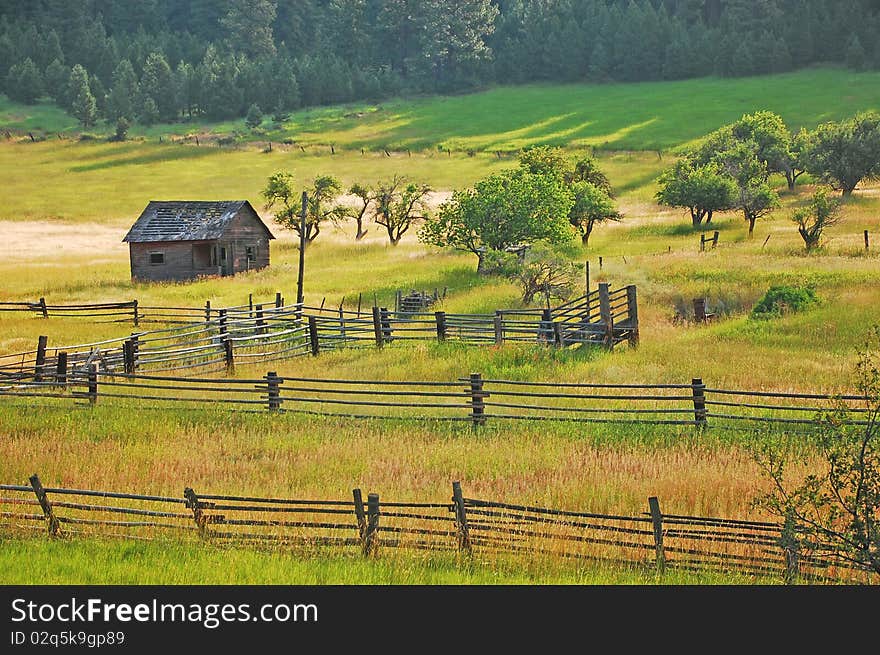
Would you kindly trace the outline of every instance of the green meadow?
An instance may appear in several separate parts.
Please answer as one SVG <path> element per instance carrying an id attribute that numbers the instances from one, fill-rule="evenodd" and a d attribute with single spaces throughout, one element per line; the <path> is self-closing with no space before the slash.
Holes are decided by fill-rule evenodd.
<path id="1" fill-rule="evenodd" d="M 556 351 L 527 345 L 483 348 L 431 343 L 348 350 L 272 363 L 280 375 L 382 379 L 452 380 L 470 372 L 522 380 L 683 383 L 694 377 L 727 388 L 830 392 L 852 389 L 855 358 L 870 325 L 880 321 L 880 184 L 867 182 L 844 204 L 844 220 L 827 232 L 823 248 L 807 256 L 790 216 L 812 194 L 813 180 L 802 178 L 793 193 L 778 179 L 783 207 L 759 222 L 751 239 L 741 215 L 718 215 L 706 231 L 719 230 L 719 247 L 702 253 L 688 216 L 653 203 L 656 176 L 675 159 L 675 149 L 751 110 L 777 110 L 793 128 L 880 107 L 880 74 L 817 69 L 770 77 L 664 83 L 497 88 L 475 94 L 308 110 L 231 146 L 173 140 L 188 134 L 226 134 L 243 126 L 182 124 L 133 131 L 136 141 L 76 140 L 73 120 L 48 107 L 0 103 L 0 124 L 16 134 L 0 144 L 0 219 L 5 255 L 0 262 L 0 300 L 34 300 L 43 295 L 50 303 L 138 300 L 144 305 L 240 305 L 251 293 L 258 299 L 295 295 L 298 253 L 292 235 L 273 224 L 258 195 L 269 174 L 289 170 L 301 181 L 329 172 L 348 184 L 405 174 L 433 185 L 439 203 L 453 190 L 515 163 L 515 150 L 534 143 L 563 144 L 572 154 L 590 146 L 615 187 L 625 219 L 596 229 L 588 250 L 572 244 L 572 259 L 590 262 L 591 284 L 638 285 L 642 341 L 637 349 Z M 749 452 L 751 431 L 635 428 L 571 424 L 490 427 L 481 433 L 440 425 L 158 410 L 131 413 L 108 403 L 91 409 L 62 401 L 37 408 L 7 398 L 0 405 L 0 482 L 21 484 L 36 470 L 46 484 L 180 495 L 184 483 L 215 493 L 249 493 L 262 488 L 301 496 L 346 497 L 355 485 L 401 499 L 445 499 L 452 479 L 484 497 L 526 496 L 532 502 L 586 511 L 643 511 L 647 495 L 658 495 L 667 510 L 761 519 L 750 500 L 767 486 Z M 547 558 L 497 558 L 468 563 L 440 555 L 389 553 L 370 561 L 340 553 L 292 553 L 76 540 L 54 542 L 16 537 L 0 540 L 0 579 L 4 582 L 264 583 L 710 583 L 763 582 L 734 576 L 654 577 L 650 570 L 604 568 Z M 306 252 L 305 291 L 308 305 L 392 305 L 396 289 L 448 290 L 442 308 L 452 312 L 483 312 L 521 305 L 516 287 L 503 279 L 477 276 L 474 256 L 423 247 L 412 234 L 392 248 L 373 225 L 366 240 L 355 243 L 351 224 L 328 229 Z M 268 270 L 175 284 L 132 283 L 124 234 L 149 200 L 249 198 L 276 234 Z M 133 326 L 0 313 L 0 354 L 31 350 L 42 333 L 53 347 L 129 334 Z M 771 284 L 813 286 L 820 301 L 814 308 L 769 320 L 750 319 L 749 311 Z M 797 461 L 796 476 L 815 470 L 818 450 L 807 436 L 784 436 Z M 705 297 L 717 320 L 695 326 L 689 313 L 695 297 Z M 27 130 L 66 134 L 31 142 Z M 241 376 L 264 375 L 265 364 L 236 371 Z M 863 230 L 871 234 L 871 249 L 864 251 Z"/>

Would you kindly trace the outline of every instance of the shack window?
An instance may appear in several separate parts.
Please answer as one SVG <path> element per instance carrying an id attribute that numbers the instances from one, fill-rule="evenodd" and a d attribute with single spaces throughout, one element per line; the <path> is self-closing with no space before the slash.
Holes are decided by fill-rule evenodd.
<path id="1" fill-rule="evenodd" d="M 254 246 L 247 246 L 246 249 L 246 257 L 249 262 L 251 262 L 255 261 L 255 250 L 256 250 Z"/>
<path id="2" fill-rule="evenodd" d="M 149 261 L 150 265 L 164 265 L 165 261 L 165 256 L 164 252 L 150 252 L 149 255 Z"/>

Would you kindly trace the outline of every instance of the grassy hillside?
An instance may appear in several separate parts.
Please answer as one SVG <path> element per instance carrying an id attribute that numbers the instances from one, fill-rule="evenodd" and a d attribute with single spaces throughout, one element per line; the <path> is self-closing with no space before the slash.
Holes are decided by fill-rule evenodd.
<path id="1" fill-rule="evenodd" d="M 240 132 L 245 139 L 289 139 L 304 145 L 331 144 L 344 149 L 433 149 L 511 151 L 536 143 L 596 147 L 614 150 L 646 150 L 669 149 L 692 140 L 751 111 L 766 109 L 779 113 L 793 127 L 811 127 L 823 121 L 844 118 L 859 110 L 880 108 L 880 73 L 855 73 L 844 69 L 818 68 L 780 75 L 735 79 L 710 78 L 670 82 L 611 84 L 531 85 L 496 88 L 477 93 L 451 97 L 432 97 L 307 110 L 293 113 L 284 125 L 276 125 L 267 117 L 259 133 L 248 132 L 242 119 L 213 125 L 197 122 L 134 128 L 131 134 L 155 139 L 162 135 Z M 27 107 L 0 99 L 0 126 L 27 131 L 74 132 L 75 121 L 51 105 Z M 112 126 L 102 126 L 95 131 L 112 132 Z"/>
<path id="2" fill-rule="evenodd" d="M 718 249 L 701 253 L 688 216 L 653 204 L 654 179 L 673 157 L 650 151 L 687 142 L 751 109 L 775 109 L 796 127 L 880 106 L 880 75 L 818 70 L 768 78 L 643 85 L 524 87 L 459 97 L 302 112 L 282 129 L 310 147 L 274 144 L 272 153 L 256 142 L 233 148 L 156 142 L 159 130 L 206 129 L 206 125 L 155 128 L 148 140 L 117 144 L 93 141 L 13 139 L 0 145 L 0 218 L 6 255 L 0 263 L 0 300 L 47 298 L 52 303 L 138 299 L 144 304 L 241 304 L 250 292 L 259 298 L 294 294 L 298 257 L 291 234 L 277 229 L 270 269 L 178 284 L 132 284 L 122 235 L 149 199 L 248 198 L 260 208 L 259 189 L 275 170 L 292 170 L 299 181 L 323 172 L 337 175 L 346 183 L 406 173 L 447 192 L 515 162 L 488 152 L 448 154 L 435 147 L 510 149 L 534 142 L 596 143 L 629 150 L 600 150 L 600 163 L 616 188 L 625 220 L 597 228 L 588 250 L 574 250 L 576 259 L 591 261 L 593 283 L 638 284 L 642 336 L 639 349 L 557 351 L 528 345 L 484 348 L 428 343 L 348 350 L 271 364 L 283 376 L 450 380 L 476 370 L 497 377 L 540 380 L 683 383 L 700 376 L 710 385 L 785 391 L 832 391 L 851 388 L 856 349 L 877 317 L 880 187 L 866 184 L 844 205 L 844 220 L 827 232 L 824 248 L 808 256 L 789 216 L 813 191 L 804 177 L 793 194 L 779 185 L 784 207 L 759 222 L 751 239 L 739 213 L 719 215 L 711 226 L 721 234 Z M 39 410 L 6 398 L 0 411 L 0 482 L 20 482 L 37 470 L 46 484 L 178 494 L 184 483 L 215 492 L 246 493 L 266 487 L 287 495 L 339 496 L 358 486 L 402 499 L 445 498 L 450 480 L 460 479 L 472 493 L 503 497 L 516 494 L 535 504 L 615 512 L 643 511 L 647 495 L 659 495 L 667 512 L 756 517 L 750 501 L 766 483 L 748 451 L 753 432 L 568 424 L 488 426 L 478 434 L 456 426 L 161 410 L 130 413 L 106 402 L 91 409 L 63 401 Z M 44 545 L 9 540 L 0 551 L 0 581 L 195 582 L 193 568 L 223 568 L 205 582 L 651 582 L 643 572 L 602 570 L 558 561 L 490 561 L 471 569 L 437 556 L 369 562 L 334 554 L 303 560 L 285 554 L 203 550 L 187 554 L 199 567 L 171 564 L 162 547 L 80 542 Z M 449 288 L 443 310 L 481 312 L 518 305 L 517 289 L 504 279 L 477 277 L 473 256 L 424 248 L 411 232 L 397 248 L 390 247 L 373 225 L 367 239 L 355 244 L 351 225 L 325 231 L 306 253 L 306 301 L 352 308 L 358 295 L 390 306 L 395 290 Z M 82 320 L 0 314 L 0 353 L 32 350 L 39 334 L 48 335 L 50 347 L 129 334 L 132 325 L 92 325 Z M 748 318 L 750 307 L 773 284 L 812 285 L 821 303 L 808 311 L 764 322 Z M 818 449 L 813 441 L 797 434 L 787 442 L 796 459 L 795 476 L 817 470 Z M 702 296 L 719 316 L 712 324 L 699 326 L 682 319 L 693 298 Z M 236 369 L 241 377 L 266 373 L 263 364 Z M 68 564 L 47 579 L 39 571 L 63 560 Z M 28 569 L 14 565 L 24 550 L 34 553 Z M 39 124 L 40 106 L 17 125 Z M 380 152 L 385 143 L 425 150 Z M 862 231 L 872 233 L 872 251 L 863 251 Z M 92 571 L 94 561 L 108 564 L 99 578 Z"/>

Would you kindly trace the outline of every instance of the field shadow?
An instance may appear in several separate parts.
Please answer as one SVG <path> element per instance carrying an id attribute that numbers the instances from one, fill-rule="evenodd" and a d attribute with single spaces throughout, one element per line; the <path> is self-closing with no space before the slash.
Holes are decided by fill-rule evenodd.
<path id="1" fill-rule="evenodd" d="M 169 161 L 200 158 L 216 154 L 216 149 L 177 146 L 165 148 L 146 154 L 134 156 L 113 157 L 107 160 L 70 167 L 67 171 L 80 173 L 132 165 L 141 165 Z"/>

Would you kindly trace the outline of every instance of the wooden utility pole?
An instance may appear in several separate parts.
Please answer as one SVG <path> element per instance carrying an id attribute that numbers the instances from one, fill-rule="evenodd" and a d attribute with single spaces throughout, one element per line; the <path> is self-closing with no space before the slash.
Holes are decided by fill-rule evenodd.
<path id="1" fill-rule="evenodd" d="M 301 305 L 304 301 L 303 286 L 304 262 L 304 253 L 306 241 L 306 231 L 307 203 L 308 199 L 307 192 L 303 191 L 302 196 L 301 222 L 300 227 L 299 265 L 297 285 L 297 304 Z"/>

